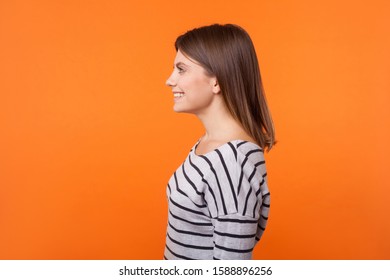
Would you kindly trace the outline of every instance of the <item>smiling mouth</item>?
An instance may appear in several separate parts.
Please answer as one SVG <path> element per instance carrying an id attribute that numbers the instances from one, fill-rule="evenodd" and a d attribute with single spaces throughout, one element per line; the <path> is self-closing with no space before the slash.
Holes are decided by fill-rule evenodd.
<path id="1" fill-rule="evenodd" d="M 185 93 L 179 92 L 175 92 L 174 95 L 175 98 L 179 98 L 185 95 L 183 94 Z"/>

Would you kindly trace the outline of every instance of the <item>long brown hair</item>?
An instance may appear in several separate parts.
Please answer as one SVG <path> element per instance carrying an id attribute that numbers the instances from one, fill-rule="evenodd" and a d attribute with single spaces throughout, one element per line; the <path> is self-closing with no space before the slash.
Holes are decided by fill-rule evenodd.
<path id="1" fill-rule="evenodd" d="M 217 24 L 196 28 L 187 32 L 176 39 L 175 45 L 176 51 L 180 50 L 183 54 L 196 61 L 205 69 L 207 74 L 211 76 L 215 76 L 220 87 L 225 104 L 232 115 L 242 126 L 248 134 L 252 136 L 260 147 L 265 148 L 269 151 L 275 143 L 275 136 L 274 127 L 270 112 L 268 108 L 262 83 L 258 61 L 254 46 L 250 37 L 244 29 L 236 25 L 230 24 L 223 25 Z"/>

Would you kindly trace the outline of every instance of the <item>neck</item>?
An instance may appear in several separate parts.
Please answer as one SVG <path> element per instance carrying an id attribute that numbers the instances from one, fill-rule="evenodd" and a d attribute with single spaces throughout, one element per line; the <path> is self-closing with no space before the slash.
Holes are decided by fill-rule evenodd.
<path id="1" fill-rule="evenodd" d="M 213 141 L 224 142 L 237 139 L 238 138 L 245 138 L 246 134 L 243 129 L 239 122 L 235 120 L 226 107 L 221 97 L 219 101 L 209 110 L 200 114 L 197 114 L 205 129 L 205 134 L 203 138 L 204 141 Z"/>

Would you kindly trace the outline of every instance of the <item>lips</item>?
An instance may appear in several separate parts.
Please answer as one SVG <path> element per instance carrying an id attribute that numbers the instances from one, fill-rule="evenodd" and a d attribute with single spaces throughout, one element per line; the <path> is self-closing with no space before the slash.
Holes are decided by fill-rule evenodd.
<path id="1" fill-rule="evenodd" d="M 184 92 L 174 91 L 173 93 L 174 97 L 174 101 L 175 103 L 180 102 L 182 101 L 184 94 L 185 96 Z"/>
<path id="2" fill-rule="evenodd" d="M 177 98 L 184 96 L 184 93 L 182 92 L 173 92 L 174 97 Z"/>

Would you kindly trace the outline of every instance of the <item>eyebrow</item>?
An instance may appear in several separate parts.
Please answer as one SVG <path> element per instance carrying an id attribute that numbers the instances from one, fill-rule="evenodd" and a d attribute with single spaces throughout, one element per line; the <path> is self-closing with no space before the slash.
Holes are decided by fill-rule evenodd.
<path id="1" fill-rule="evenodd" d="M 189 67 L 189 66 L 182 62 L 180 62 L 176 63 L 173 67 L 174 69 L 175 66 L 178 67 L 180 66 Z"/>

